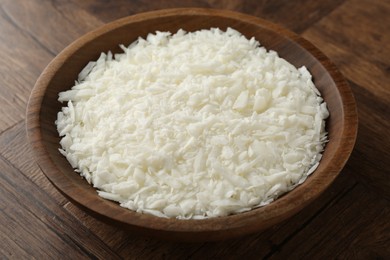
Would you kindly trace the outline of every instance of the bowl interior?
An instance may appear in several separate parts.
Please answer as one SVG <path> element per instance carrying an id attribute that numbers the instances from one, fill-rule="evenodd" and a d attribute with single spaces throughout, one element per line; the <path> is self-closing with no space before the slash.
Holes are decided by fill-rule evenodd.
<path id="1" fill-rule="evenodd" d="M 165 238 L 197 241 L 227 238 L 254 232 L 268 227 L 289 217 L 301 209 L 319 195 L 333 180 L 344 165 L 352 149 L 356 134 L 356 114 L 354 100 L 348 86 L 329 60 L 312 45 L 298 36 L 275 25 L 257 18 L 232 12 L 203 9 L 174 9 L 151 12 L 129 17 L 108 24 L 84 36 L 65 49 L 50 63 L 36 83 L 30 99 L 27 114 L 27 129 L 30 141 L 40 167 L 48 178 L 66 197 L 91 214 L 105 221 L 110 222 L 128 229 Z M 180 29 L 191 31 L 210 28 L 217 27 L 223 30 L 230 26 L 249 38 L 254 37 L 269 50 L 277 51 L 279 55 L 297 67 L 306 66 L 313 76 L 314 82 L 327 103 L 330 114 L 327 124 L 329 139 L 319 167 L 304 183 L 269 205 L 240 214 L 215 219 L 197 220 L 186 220 L 164 219 L 138 213 L 122 208 L 113 202 L 100 198 L 94 189 L 73 170 L 68 162 L 58 151 L 60 139 L 54 123 L 62 105 L 57 101 L 58 93 L 71 88 L 79 73 L 89 61 L 97 60 L 101 52 L 111 51 L 115 53 L 121 52 L 119 44 L 129 45 L 140 36 L 145 38 L 148 33 L 157 31 L 170 31 L 174 33 Z"/>

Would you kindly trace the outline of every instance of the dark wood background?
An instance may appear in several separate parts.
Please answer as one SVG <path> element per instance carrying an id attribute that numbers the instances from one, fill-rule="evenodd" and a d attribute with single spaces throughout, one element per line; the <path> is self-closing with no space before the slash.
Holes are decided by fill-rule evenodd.
<path id="1" fill-rule="evenodd" d="M 226 0 L 125 1 L 63 0 L 0 0 L 0 228 L 0 258 L 23 259 L 84 259 L 89 258 L 112 259 L 122 258 L 157 259 L 210 258 L 303 259 L 390 259 L 390 0 L 338 0 L 318 1 L 300 0 L 254 1 Z M 236 239 L 219 242 L 190 244 L 167 242 L 141 237 L 102 223 L 85 214 L 69 202 L 51 185 L 35 163 L 29 148 L 25 131 L 25 110 L 30 92 L 37 78 L 51 59 L 70 43 L 85 33 L 115 19 L 140 12 L 171 7 L 205 7 L 234 10 L 264 18 L 279 24 L 301 35 L 322 50 L 338 67 L 350 84 L 357 102 L 359 115 L 359 131 L 356 146 L 348 163 L 340 175 L 328 190 L 311 205 L 290 219 L 263 232 Z"/>

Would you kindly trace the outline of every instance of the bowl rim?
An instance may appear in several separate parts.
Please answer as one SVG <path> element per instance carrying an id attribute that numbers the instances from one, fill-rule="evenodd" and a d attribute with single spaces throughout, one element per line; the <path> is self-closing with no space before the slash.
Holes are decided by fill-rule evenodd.
<path id="1" fill-rule="evenodd" d="M 69 45 L 50 62 L 39 77 L 31 93 L 26 110 L 26 129 L 31 149 L 38 165 L 44 174 L 49 180 L 66 198 L 93 215 L 111 222 L 137 229 L 141 228 L 146 231 L 159 230 L 163 232 L 178 232 L 184 236 L 195 232 L 207 234 L 213 239 L 213 233 L 224 231 L 228 232 L 234 236 L 246 234 L 254 231 L 241 230 L 250 224 L 256 227 L 269 227 L 282 220 L 270 217 L 264 209 L 277 208 L 280 216 L 286 219 L 296 213 L 315 199 L 330 185 L 345 165 L 353 149 L 357 134 L 357 112 L 355 100 L 348 84 L 336 67 L 327 57 L 312 44 L 300 36 L 278 25 L 257 17 L 233 11 L 203 8 L 172 8 L 140 13 L 119 19 L 106 24 L 82 36 Z M 177 15 L 217 16 L 221 18 L 233 19 L 263 27 L 273 31 L 303 47 L 309 53 L 326 69 L 337 88 L 341 97 L 343 106 L 343 133 L 349 128 L 348 137 L 340 138 L 335 155 L 340 149 L 344 151 L 340 157 L 334 159 L 333 169 L 325 178 L 321 178 L 322 189 L 313 189 L 300 185 L 288 193 L 297 196 L 297 203 L 288 204 L 285 195 L 266 206 L 242 213 L 222 217 L 197 220 L 188 220 L 166 219 L 144 214 L 136 213 L 128 210 L 133 217 L 125 219 L 120 215 L 110 215 L 99 212 L 98 208 L 90 205 L 85 206 L 75 192 L 75 187 L 70 183 L 60 183 L 63 179 L 57 174 L 59 170 L 51 159 L 43 141 L 40 125 L 41 105 L 46 91 L 52 78 L 61 67 L 64 61 L 73 55 L 75 51 L 97 38 L 117 28 L 123 27 L 130 23 L 140 22 L 158 17 L 178 16 Z M 226 225 L 211 225 L 217 222 L 226 223 Z M 297 189 L 301 189 L 301 193 L 293 192 Z"/>

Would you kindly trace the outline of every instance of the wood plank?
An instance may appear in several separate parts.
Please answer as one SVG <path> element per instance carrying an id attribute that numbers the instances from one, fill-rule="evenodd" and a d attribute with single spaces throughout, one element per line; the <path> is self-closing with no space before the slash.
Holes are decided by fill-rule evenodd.
<path id="1" fill-rule="evenodd" d="M 1 169 L 0 179 L 2 203 L 1 208 L 3 213 L 1 223 L 0 229 L 7 234 L 22 247 L 32 256 L 39 258 L 60 258 L 65 251 L 69 257 L 74 259 L 83 257 L 84 258 L 98 257 L 104 259 L 108 257 L 115 258 L 116 254 L 77 220 L 60 206 L 42 190 L 23 175 L 23 174 L 0 156 L 0 168 Z M 8 232 L 13 230 L 13 234 Z M 9 248 L 11 253 L 13 248 Z"/>
<path id="2" fill-rule="evenodd" d="M 368 225 L 363 224 L 363 228 L 359 231 L 358 235 L 351 239 L 349 246 L 342 251 L 337 257 L 340 259 L 388 259 L 390 256 L 390 227 L 388 219 L 389 213 L 387 206 L 387 211 L 383 212 L 380 216 L 374 216 L 373 218 L 366 222 Z"/>
<path id="3" fill-rule="evenodd" d="M 333 259 L 337 258 L 346 259 L 367 259 L 366 256 L 371 256 L 370 259 L 387 259 L 390 255 L 390 222 L 387 220 L 390 213 L 390 206 L 389 202 L 373 193 L 362 185 L 358 184 L 344 197 L 336 204 L 328 209 L 314 220 L 311 225 L 306 228 L 280 250 L 275 252 L 270 258 L 273 259 L 282 259 L 286 258 L 295 259 Z"/>
<path id="4" fill-rule="evenodd" d="M 261 1 L 260 6 L 258 1 L 249 1 L 251 4 L 242 4 L 245 6 L 239 10 L 243 12 L 267 19 L 276 23 L 280 24 L 289 29 L 297 33 L 301 33 L 302 32 L 327 15 L 343 3 L 345 0 L 315 1 L 300 0 L 296 1 Z M 236 2 L 247 3 L 246 1 L 241 1 L 237 0 Z"/>
<path id="5" fill-rule="evenodd" d="M 145 0 L 136 2 L 123 0 L 105 2 L 90 0 L 83 1 L 73 1 L 84 8 L 89 12 L 96 15 L 106 22 L 137 13 L 160 9 L 162 6 L 165 8 L 194 7 L 224 9 L 228 9 L 261 17 L 282 25 L 296 32 L 301 32 L 342 4 L 346 0 L 310 1 L 303 0 L 293 1 L 257 1 L 253 0 L 247 1 L 236 0 L 232 1 L 210 1 L 176 0 L 166 2 L 162 5 L 160 1 L 151 1 Z M 291 15 L 291 13 L 296 13 L 302 15 Z"/>
<path id="6" fill-rule="evenodd" d="M 342 72 L 349 80 L 357 102 L 359 121 L 359 130 L 355 148 L 350 160 L 350 166 L 363 185 L 367 185 L 390 200 L 390 180 L 389 176 L 390 144 L 389 132 L 390 122 L 390 75 L 389 71 L 390 65 L 390 35 L 382 33 L 390 30 L 390 16 L 385 14 L 390 12 L 390 1 L 378 1 L 374 4 L 368 0 L 361 1 L 351 0 L 346 2 L 328 16 L 304 32 L 303 36 L 315 44 L 332 59 Z M 371 19 L 374 17 L 383 17 L 380 19 Z M 359 16 L 359 21 L 354 18 Z"/>
<path id="7" fill-rule="evenodd" d="M 124 258 L 129 258 L 152 259 L 168 257 L 170 259 L 175 258 L 175 256 L 188 257 L 201 247 L 202 243 L 178 243 L 158 240 L 153 238 L 140 236 L 104 223 L 88 215 L 75 206 L 71 203 L 67 203 L 64 207 L 66 209 L 83 223 L 85 226 L 99 237 L 116 252 Z"/>
<path id="8" fill-rule="evenodd" d="M 350 168 L 355 176 L 361 183 L 369 188 L 374 192 L 390 201 L 390 180 L 389 176 L 390 170 L 390 149 L 389 151 L 390 143 L 389 131 L 390 127 L 390 99 L 388 103 L 378 99 L 370 92 L 364 88 L 352 82 L 350 82 L 354 92 L 358 107 L 359 114 L 359 128 L 357 141 L 353 152 L 350 159 Z"/>
<path id="9" fill-rule="evenodd" d="M 390 1 L 376 1 L 374 5 L 371 0 L 348 0 L 336 10 L 304 33 L 304 37 L 312 32 L 322 30 L 324 38 L 331 41 L 334 45 L 342 47 L 346 49 L 351 53 L 364 60 L 371 61 L 379 67 L 388 67 L 386 64 L 390 55 L 390 46 L 387 44 L 390 40 L 390 35 L 387 33 L 390 29 L 390 16 L 388 15 L 390 10 Z M 380 17 L 380 19 L 372 19 L 375 17 Z M 359 20 L 355 19 L 359 16 Z"/>
<path id="10" fill-rule="evenodd" d="M 51 59 L 67 45 L 81 35 L 101 25 L 101 22 L 81 9 L 75 7 L 69 3 L 58 3 L 54 5 L 47 1 L 13 1 L 3 0 L 0 6 L 0 49 L 2 56 L 0 63 L 0 71 L 2 76 L 0 79 L 0 104 L 0 133 L 25 117 L 25 108 L 32 88 L 37 78 Z"/>
<path id="11" fill-rule="evenodd" d="M 357 102 L 359 119 L 359 128 L 356 146 L 350 160 L 351 167 L 362 184 L 371 187 L 373 191 L 377 192 L 386 198 L 390 200 L 390 180 L 389 176 L 390 144 L 389 132 L 390 122 L 390 91 L 389 87 L 390 81 L 390 75 L 389 71 L 390 65 L 390 35 L 382 33 L 390 30 L 390 16 L 385 14 L 390 12 L 390 1 L 378 1 L 374 4 L 370 1 L 360 1 L 350 0 L 311 28 L 304 32 L 304 36 L 315 44 L 331 58 L 349 80 Z M 383 17 L 380 19 L 371 19 L 374 17 Z M 354 18 L 359 16 L 359 22 Z"/>
<path id="12" fill-rule="evenodd" d="M 68 44 L 86 32 L 99 26 L 101 22 L 81 9 L 68 2 L 58 2 L 53 5 L 49 2 L 33 1 L 25 1 L 21 4 L 14 1 L 3 1 L 0 10 L 1 28 L 0 39 L 3 43 L 0 48 L 4 56 L 0 64 L 0 70 L 5 76 L 0 79 L 0 83 L 8 87 L 0 89 L 0 133 L 25 118 L 25 107 L 34 82 L 49 61 Z M 23 123 L 16 125 L 0 136 L 0 153 L 23 171 L 30 178 L 40 186 L 60 203 L 65 203 L 64 199 L 52 186 L 36 165 L 28 150 L 28 146 Z M 20 71 L 27 71 L 21 75 Z M 13 91 L 7 91 L 12 87 Z"/>
<path id="13" fill-rule="evenodd" d="M 54 187 L 48 180 L 44 175 L 37 165 L 33 156 L 30 149 L 25 130 L 25 123 L 26 122 L 22 121 L 17 124 L 6 131 L 0 136 L 0 155 L 11 163 L 17 168 L 28 178 L 34 183 L 47 193 L 47 195 L 53 198 L 60 205 L 64 205 L 67 201 Z"/>
<path id="14" fill-rule="evenodd" d="M 68 250 L 74 246 L 72 245 L 66 245 L 62 240 L 62 239 L 46 226 L 30 212 L 24 209 L 18 205 L 18 200 L 9 192 L 5 186 L 4 178 L 2 178 L 2 188 L 0 191 L 2 198 L 2 202 L 10 205 L 14 205 L 13 207 L 9 206 L 3 209 L 0 218 L 1 223 L 3 223 L 0 228 L 5 240 L 11 239 L 15 244 L 2 245 L 2 249 L 4 256 L 14 254 L 13 257 L 18 258 L 23 258 L 29 255 L 38 258 L 52 258 L 61 254 L 60 250 Z M 76 251 L 74 256 L 81 257 L 84 255 Z M 36 230 L 40 230 L 40 232 L 33 232 Z"/>
<path id="15" fill-rule="evenodd" d="M 94 16 L 86 12 L 69 1 L 56 1 L 52 2 L 48 1 L 31 0 L 27 1 L 17 2 L 10 0 L 2 0 L 2 9 L 13 22 L 18 27 L 31 37 L 41 44 L 41 46 L 49 51 L 54 56 L 73 41 L 82 35 L 102 25 L 102 22 Z"/>
<path id="16" fill-rule="evenodd" d="M 371 92 L 376 98 L 385 102 L 390 102 L 390 89 L 389 91 L 390 75 L 389 71 L 390 65 L 390 34 L 385 32 L 390 31 L 390 16 L 385 14 L 390 14 L 390 1 L 376 1 L 374 5 L 370 0 L 350 0 L 329 15 L 303 33 L 303 36 L 316 45 L 338 66 L 341 71 L 347 78 Z M 381 17 L 381 19 L 373 19 L 373 17 Z M 355 20 L 357 16 L 360 20 Z"/>
<path id="17" fill-rule="evenodd" d="M 37 77 L 52 57 L 52 55 L 45 50 L 30 37 L 20 30 L 13 22 L 0 5 L 0 43 L 0 50 L 1 54 L 0 69 L 1 74 L 0 81 L 0 133 L 24 118 L 26 104 L 31 90 Z"/>
<path id="18" fill-rule="evenodd" d="M 23 248 L 18 245 L 17 241 L 15 241 L 14 237 L 10 235 L 8 228 L 4 227 L 5 228 L 0 228 L 0 236 L 2 244 L 0 248 L 0 257 L 3 259 L 28 259 L 29 255 Z M 1 222 L 3 223 L 7 223 L 7 221 L 5 222 Z M 2 216 L 0 216 L 1 220 Z"/>

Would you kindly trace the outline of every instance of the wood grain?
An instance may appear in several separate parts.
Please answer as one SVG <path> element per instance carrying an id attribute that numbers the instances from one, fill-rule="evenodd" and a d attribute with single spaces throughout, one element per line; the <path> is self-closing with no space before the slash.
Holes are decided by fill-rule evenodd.
<path id="1" fill-rule="evenodd" d="M 53 55 L 57 54 L 64 48 L 79 37 L 87 32 L 92 30 L 103 24 L 98 18 L 81 9 L 75 8 L 74 4 L 68 1 L 56 1 L 56 4 L 49 1 L 43 1 L 35 0 L 25 1 L 21 4 L 11 0 L 2 0 L 2 9 L 7 15 L 14 25 L 18 27 L 23 31 L 31 38 L 35 40 L 42 48 Z"/>
<path id="2" fill-rule="evenodd" d="M 369 255 L 373 258 L 378 259 L 385 259 L 390 253 L 389 246 L 390 238 L 385 235 L 371 237 L 370 241 L 364 240 L 364 235 L 373 233 L 376 228 L 381 228 L 384 232 L 389 231 L 389 227 L 386 220 L 390 213 L 390 207 L 387 201 L 364 189 L 359 183 L 345 196 L 341 198 L 338 204 L 329 208 L 322 213 L 324 216 L 315 219 L 313 225 L 317 228 L 313 229 L 307 228 L 293 239 L 282 252 L 278 252 L 271 257 L 277 259 L 287 258 L 300 259 L 304 258 L 313 259 L 324 258 L 329 259 L 338 257 L 348 259 L 354 258 L 359 259 L 363 259 Z M 362 240 L 368 242 L 371 246 L 372 252 L 368 252 L 361 242 Z M 361 193 L 366 195 L 358 201 L 355 198 Z M 318 247 L 325 251 L 318 254 Z M 360 209 L 365 204 L 365 210 Z M 352 249 L 350 253 L 346 248 Z M 347 207 L 340 205 L 350 205 Z M 340 257 L 341 253 L 345 257 Z M 359 214 L 359 218 L 355 217 Z"/>
<path id="3" fill-rule="evenodd" d="M 390 31 L 390 16 L 386 14 L 390 8 L 390 1 L 377 1 L 373 6 L 372 1 L 364 0 L 356 0 L 354 1 L 349 1 L 342 5 L 335 11 L 315 25 L 303 33 L 303 36 L 316 45 L 321 46 L 321 50 L 336 64 L 344 75 L 358 85 L 363 86 L 380 99 L 388 100 L 390 97 L 389 85 L 385 83 L 390 81 L 389 61 L 390 53 L 390 34 L 382 32 Z M 383 18 L 380 19 L 371 19 L 376 16 Z M 355 17 L 360 17 L 358 22 Z"/>
<path id="4" fill-rule="evenodd" d="M 104 258 L 142 258 L 151 259 L 216 258 L 283 259 L 287 258 L 320 259 L 390 259 L 389 192 L 390 188 L 389 87 L 389 23 L 390 1 L 344 0 L 316 1 L 301 0 L 295 1 L 237 1 L 233 0 L 213 1 L 151 1 L 143 0 L 131 1 L 121 0 L 115 1 L 93 0 L 76 1 L 0 0 L 0 51 L 2 55 L 0 62 L 0 193 L 0 240 L 0 259 L 63 258 L 76 259 Z M 302 35 L 313 43 L 331 59 L 348 79 L 354 93 L 359 111 L 359 131 L 355 149 L 343 171 L 333 184 L 315 202 L 293 217 L 263 232 L 237 239 L 214 243 L 186 244 L 167 242 L 141 237 L 115 227 L 105 224 L 81 211 L 58 193 L 35 164 L 24 133 L 25 106 L 30 92 L 37 78 L 49 61 L 68 44 L 86 32 L 103 24 L 130 14 L 169 7 L 208 7 L 234 10 L 264 18 L 284 26 Z M 39 200 L 48 205 L 43 208 Z"/>
<path id="5" fill-rule="evenodd" d="M 55 201 L 41 190 L 35 185 L 31 185 L 30 181 L 14 167 L 2 158 L 0 158 L 1 176 L 2 218 L 5 218 L 3 223 L 9 223 L 1 226 L 1 234 L 5 237 L 9 237 L 13 240 L 30 255 L 34 255 L 38 258 L 54 258 L 67 250 L 72 250 L 73 256 L 77 258 L 86 255 L 94 255 L 97 257 L 104 258 L 115 255 L 109 249 L 101 240 L 92 234 L 85 228 L 79 225 L 77 220 L 73 218 L 62 209 L 57 207 Z M 79 239 L 87 234 L 91 240 L 87 242 Z M 95 251 L 88 253 L 83 249 L 90 243 L 89 249 Z M 26 240 L 34 244 L 30 245 L 22 242 Z M 19 205 L 15 208 L 11 205 Z M 34 219 L 39 221 L 30 221 Z"/>
<path id="6" fill-rule="evenodd" d="M 0 67 L 1 71 L 0 84 L 0 133 L 20 121 L 24 119 L 24 113 L 30 92 L 36 79 L 44 68 L 47 63 L 53 56 L 47 53 L 42 47 L 29 37 L 15 25 L 1 6 L 0 11 L 0 43 L 0 49 L 2 60 Z M 8 37 L 8 35 L 13 35 L 13 37 Z M 12 87 L 12 91 L 8 88 Z"/>
<path id="7" fill-rule="evenodd" d="M 49 196 L 55 200 L 57 204 L 64 205 L 67 201 L 52 185 L 44 175 L 37 165 L 29 147 L 27 137 L 25 131 L 25 123 L 26 122 L 22 121 L 11 128 L 2 135 L 0 137 L 0 153 L 3 158 L 13 163 L 13 165 L 18 169 L 29 179 L 41 189 L 47 193 L 47 196 Z"/>
<path id="8" fill-rule="evenodd" d="M 302 35 L 318 46 L 330 57 L 349 80 L 356 98 L 359 112 L 359 133 L 350 166 L 361 180 L 363 185 L 370 185 L 375 192 L 379 192 L 388 199 L 390 198 L 390 152 L 388 148 L 390 141 L 389 129 L 390 125 L 390 69 L 390 44 L 390 34 L 381 32 L 390 30 L 390 17 L 383 14 L 390 10 L 390 1 L 379 1 L 374 5 L 369 1 L 348 1 L 334 12 L 306 31 Z M 361 17 L 359 23 L 354 22 L 356 17 Z M 383 19 L 372 19 L 372 17 L 380 17 L 383 15 Z M 385 145 L 377 145 L 381 142 Z"/>
<path id="9" fill-rule="evenodd" d="M 165 3 L 164 8 L 192 7 L 211 8 L 237 11 L 249 14 L 269 20 L 276 23 L 281 24 L 295 32 L 301 32 L 342 4 L 345 0 L 318 1 L 298 0 L 290 2 L 289 1 L 245 0 L 236 0 L 210 1 L 204 0 L 200 1 L 184 0 L 173 0 Z M 102 18 L 105 22 L 109 22 L 121 17 L 132 15 L 136 13 L 161 9 L 161 5 L 160 1 L 141 0 L 136 4 L 130 2 L 126 0 L 112 1 L 105 3 L 105 9 L 101 8 L 103 1 L 88 0 L 84 1 L 73 1 L 78 5 L 95 14 Z M 297 14 L 291 16 L 291 11 Z"/>

